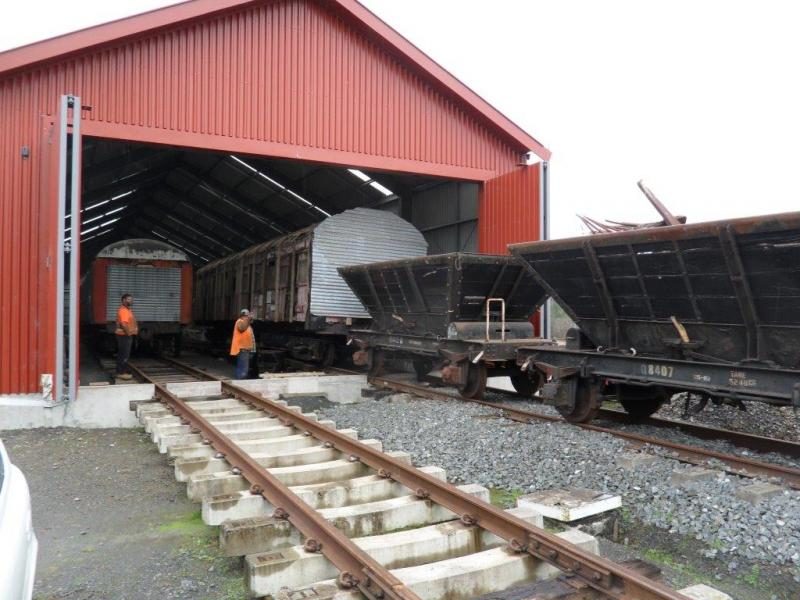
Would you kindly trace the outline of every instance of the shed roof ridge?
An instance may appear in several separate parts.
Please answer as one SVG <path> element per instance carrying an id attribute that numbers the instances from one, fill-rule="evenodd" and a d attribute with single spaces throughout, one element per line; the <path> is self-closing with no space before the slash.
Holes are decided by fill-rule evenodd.
<path id="1" fill-rule="evenodd" d="M 204 18 L 238 8 L 261 3 L 266 0 L 190 0 L 89 27 L 8 50 L 0 52 L 0 76 L 64 56 L 187 21 Z M 496 129 L 524 150 L 533 152 L 543 160 L 549 160 L 551 153 L 543 145 L 376 15 L 356 0 L 329 0 L 331 4 L 337 6 L 377 36 L 399 54 L 401 58 L 437 81 L 448 91 L 485 119 Z"/>

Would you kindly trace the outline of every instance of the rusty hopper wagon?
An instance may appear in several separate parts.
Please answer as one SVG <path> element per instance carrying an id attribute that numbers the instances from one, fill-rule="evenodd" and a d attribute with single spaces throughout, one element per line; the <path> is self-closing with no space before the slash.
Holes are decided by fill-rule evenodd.
<path id="1" fill-rule="evenodd" d="M 800 212 L 667 227 L 509 246 L 512 253 L 522 259 L 550 296 L 567 312 L 580 329 L 570 331 L 566 348 L 528 347 L 518 351 L 518 364 L 535 378 L 545 376 L 548 380 L 541 391 L 545 401 L 555 405 L 564 417 L 576 421 L 591 420 L 605 397 L 614 395 L 632 416 L 652 415 L 673 393 L 685 391 L 699 396 L 702 401 L 728 402 L 743 407 L 742 401 L 760 401 L 776 405 L 800 407 Z"/>
<path id="2" fill-rule="evenodd" d="M 387 359 L 410 359 L 419 378 L 433 370 L 441 370 L 444 381 L 457 387 L 464 397 L 481 397 L 485 389 L 487 376 L 512 375 L 512 381 L 520 392 L 531 394 L 531 379 L 520 375 L 515 362 L 515 351 L 520 345 L 532 344 L 534 333 L 530 318 L 544 299 L 544 290 L 514 257 L 453 253 L 340 268 L 339 272 L 372 316 L 371 329 L 351 329 L 351 339 L 358 349 L 354 356 L 355 363 L 369 366 L 371 375 L 378 376 L 383 370 Z"/>

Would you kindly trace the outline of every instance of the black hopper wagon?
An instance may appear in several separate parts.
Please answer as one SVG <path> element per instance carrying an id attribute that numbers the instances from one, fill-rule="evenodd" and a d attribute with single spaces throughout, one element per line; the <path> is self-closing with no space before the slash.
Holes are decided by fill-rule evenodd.
<path id="1" fill-rule="evenodd" d="M 542 387 L 543 400 L 555 406 L 564 417 L 575 422 L 592 420 L 604 398 L 616 398 L 631 416 L 648 416 L 675 394 L 683 391 L 699 399 L 701 407 L 709 401 L 744 406 L 745 401 L 759 401 L 780 406 L 800 407 L 800 212 L 731 220 L 674 226 L 509 246 L 512 253 L 524 261 L 531 273 L 579 327 L 570 331 L 566 347 L 533 346 L 519 349 L 517 360 L 523 371 L 548 382 Z"/>
<path id="2" fill-rule="evenodd" d="M 516 365 L 516 349 L 534 342 L 534 330 L 530 318 L 544 299 L 544 290 L 515 257 L 453 253 L 340 268 L 339 272 L 372 316 L 370 329 L 351 329 L 350 336 L 357 349 L 353 357 L 356 364 L 367 365 L 371 376 L 380 376 L 389 361 L 410 363 L 420 379 L 433 370 L 441 371 L 443 381 L 457 387 L 463 397 L 480 398 L 485 390 L 487 377 L 509 375 L 518 391 L 529 395 L 535 392 L 535 381 L 521 374 Z"/>

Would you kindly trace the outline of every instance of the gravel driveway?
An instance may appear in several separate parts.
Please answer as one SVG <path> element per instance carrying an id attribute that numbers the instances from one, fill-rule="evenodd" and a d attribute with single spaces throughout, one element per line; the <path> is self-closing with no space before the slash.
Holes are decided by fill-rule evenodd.
<path id="1" fill-rule="evenodd" d="M 199 507 L 186 499 L 185 485 L 175 481 L 172 472 L 147 435 L 138 430 L 35 429 L 0 433 L 13 461 L 26 475 L 32 496 L 34 526 L 39 540 L 39 554 L 34 598 L 38 600 L 204 600 L 237 600 L 245 597 L 239 562 L 219 556 L 215 528 L 205 527 L 197 512 Z"/>

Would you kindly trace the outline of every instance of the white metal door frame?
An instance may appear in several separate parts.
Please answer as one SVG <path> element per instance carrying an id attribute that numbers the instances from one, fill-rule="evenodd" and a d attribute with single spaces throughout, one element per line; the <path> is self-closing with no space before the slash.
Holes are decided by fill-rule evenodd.
<path id="1" fill-rule="evenodd" d="M 81 107 L 80 98 L 74 95 L 61 95 L 59 107 L 59 160 L 58 183 L 58 206 L 56 268 L 57 286 L 56 311 L 56 358 L 53 402 L 75 400 L 77 391 L 79 355 L 79 317 L 78 304 L 80 279 L 79 266 L 80 237 L 81 229 L 80 204 L 81 132 Z M 69 270 L 69 299 L 68 313 L 65 326 L 64 286 L 67 263 Z M 70 239 L 66 240 L 65 229 L 68 202 L 70 207 Z"/>

